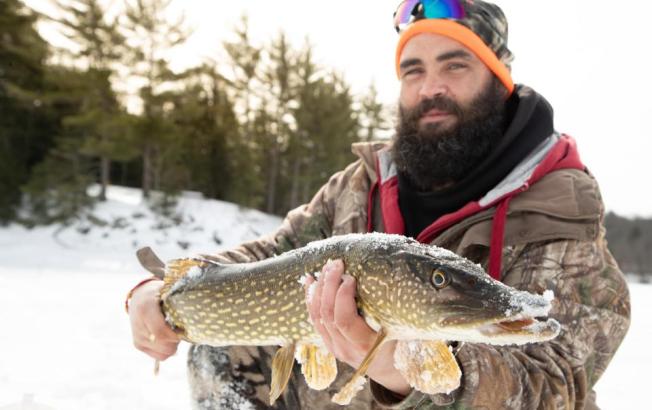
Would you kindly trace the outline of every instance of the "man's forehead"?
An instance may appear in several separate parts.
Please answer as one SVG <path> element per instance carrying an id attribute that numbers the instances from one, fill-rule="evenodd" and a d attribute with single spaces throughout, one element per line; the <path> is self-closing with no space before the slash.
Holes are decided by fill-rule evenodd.
<path id="1" fill-rule="evenodd" d="M 441 57 L 458 57 L 472 59 L 477 59 L 475 53 L 461 43 L 449 37 L 432 33 L 422 33 L 411 38 L 406 44 L 401 53 L 401 62 L 414 59 L 424 60 L 441 59 Z"/>

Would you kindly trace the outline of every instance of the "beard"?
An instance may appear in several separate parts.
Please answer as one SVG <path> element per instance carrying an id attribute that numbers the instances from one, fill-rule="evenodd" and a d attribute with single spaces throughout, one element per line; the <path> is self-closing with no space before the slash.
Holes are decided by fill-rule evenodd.
<path id="1" fill-rule="evenodd" d="M 422 101 L 419 105 L 411 109 L 400 106 L 398 124 L 392 150 L 392 156 L 398 170 L 416 188 L 421 191 L 429 191 L 456 183 L 463 179 L 486 157 L 502 138 L 505 120 L 505 100 L 504 87 L 495 77 L 488 85 L 467 107 L 462 107 L 449 97 L 439 96 Z M 429 111 L 434 109 L 452 114 L 457 120 L 455 124 L 446 128 L 440 123 L 430 123 L 420 126 L 419 121 Z"/>

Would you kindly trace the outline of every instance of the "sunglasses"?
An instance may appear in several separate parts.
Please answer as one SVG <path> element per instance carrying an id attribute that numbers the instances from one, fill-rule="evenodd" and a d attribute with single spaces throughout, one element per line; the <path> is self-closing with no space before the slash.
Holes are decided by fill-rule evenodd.
<path id="1" fill-rule="evenodd" d="M 408 27 L 412 22 L 422 19 L 461 19 L 465 17 L 465 12 L 459 0 L 404 0 L 399 5 L 394 14 L 394 27 L 399 34 Z"/>

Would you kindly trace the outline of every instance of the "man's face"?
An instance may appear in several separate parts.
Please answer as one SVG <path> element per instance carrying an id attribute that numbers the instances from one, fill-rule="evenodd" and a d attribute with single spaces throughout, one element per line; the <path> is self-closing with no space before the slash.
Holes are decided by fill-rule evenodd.
<path id="1" fill-rule="evenodd" d="M 472 52 L 456 41 L 435 34 L 423 34 L 413 38 L 405 47 L 401 59 L 401 87 L 399 122 L 394 149 L 394 157 L 400 171 L 408 176 L 419 189 L 428 190 L 458 181 L 468 174 L 489 152 L 502 135 L 506 91 L 489 70 Z"/>
<path id="2" fill-rule="evenodd" d="M 466 108 L 486 87 L 493 77 L 492 72 L 477 58 L 475 54 L 458 42 L 450 38 L 435 34 L 420 34 L 411 39 L 404 47 L 400 61 L 400 73 L 401 89 L 399 102 L 403 109 L 410 110 L 416 107 L 423 101 L 440 96 L 456 103 L 459 107 Z M 443 108 L 432 108 L 421 117 L 418 124 L 423 128 L 451 129 L 459 120 L 455 114 Z"/>

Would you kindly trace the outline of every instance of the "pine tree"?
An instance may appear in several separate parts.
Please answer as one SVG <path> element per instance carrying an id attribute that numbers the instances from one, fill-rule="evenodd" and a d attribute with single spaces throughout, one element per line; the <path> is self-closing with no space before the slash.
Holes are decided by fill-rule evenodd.
<path id="1" fill-rule="evenodd" d="M 183 16 L 174 22 L 167 21 L 166 12 L 172 0 L 133 0 L 126 2 L 126 18 L 125 22 L 126 34 L 131 52 L 131 75 L 142 83 L 139 94 L 142 104 L 142 115 L 137 130 L 142 160 L 142 185 L 144 197 L 149 197 L 150 191 L 161 187 L 166 154 L 171 155 L 171 151 L 165 147 L 174 137 L 174 124 L 169 120 L 170 99 L 174 93 L 163 92 L 163 86 L 176 82 L 176 77 L 170 69 L 164 54 L 171 49 L 184 43 L 190 34 L 184 27 Z"/>
<path id="2" fill-rule="evenodd" d="M 231 83 L 236 91 L 236 106 L 246 108 L 239 111 L 245 137 L 248 142 L 249 154 L 253 160 L 248 163 L 258 177 L 259 187 L 254 196 L 258 198 L 262 195 L 263 209 L 267 212 L 281 214 L 309 199 L 330 174 L 352 161 L 350 150 L 351 143 L 357 141 L 360 130 L 360 119 L 359 106 L 341 76 L 327 72 L 313 62 L 311 48 L 308 43 L 301 51 L 294 50 L 282 31 L 271 42 L 261 49 L 251 44 L 248 38 L 245 19 L 237 33 L 238 41 L 224 45 L 231 56 L 234 73 Z M 375 129 L 375 124 L 370 124 L 368 129 Z M 247 107 L 255 107 L 251 112 Z"/>
<path id="3" fill-rule="evenodd" d="M 21 196 L 20 187 L 28 180 L 32 167 L 41 160 L 52 145 L 54 122 L 43 105 L 41 94 L 45 86 L 45 61 L 48 52 L 47 44 L 39 35 L 33 26 L 38 17 L 18 0 L 2 0 L 0 4 L 0 223 L 5 223 L 15 217 L 15 209 L 20 203 Z"/>
<path id="4" fill-rule="evenodd" d="M 374 84 L 371 84 L 367 93 L 362 99 L 360 106 L 360 111 L 361 133 L 360 139 L 363 141 L 369 141 L 382 139 L 390 129 L 388 118 L 387 108 L 378 99 L 378 93 Z"/>
<path id="5" fill-rule="evenodd" d="M 290 207 L 296 206 L 300 203 L 306 202 L 327 179 L 331 174 L 343 168 L 354 160 L 351 150 L 351 143 L 358 141 L 359 125 L 358 115 L 354 107 L 354 99 L 349 88 L 340 76 L 332 72 L 327 74 L 317 76 L 303 84 L 300 94 L 299 105 L 293 112 L 297 122 L 296 143 L 303 147 L 299 156 L 294 159 L 295 163 L 301 161 L 303 168 L 297 175 L 301 175 L 300 190 L 291 199 Z"/>
<path id="6" fill-rule="evenodd" d="M 83 142 L 83 153 L 100 159 L 100 200 L 106 199 L 106 189 L 110 181 L 110 168 L 112 160 L 128 157 L 122 148 L 125 144 L 126 129 L 119 122 L 123 117 L 120 106 L 111 86 L 111 79 L 117 69 L 117 65 L 123 58 L 125 51 L 125 39 L 119 30 L 117 18 L 109 19 L 107 9 L 102 6 L 99 0 L 58 0 L 57 4 L 63 16 L 52 19 L 62 27 L 63 32 L 75 45 L 74 50 L 65 50 L 72 58 L 75 64 L 88 71 L 89 91 L 82 112 L 67 121 L 70 126 L 74 126 L 82 131 L 86 137 Z"/>
<path id="7" fill-rule="evenodd" d="M 231 157 L 231 145 L 239 140 L 239 125 L 234 112 L 232 103 L 227 93 L 227 81 L 218 73 L 216 65 L 208 64 L 192 69 L 182 74 L 185 87 L 174 96 L 174 107 L 170 115 L 176 127 L 175 149 L 180 153 L 178 167 L 165 167 L 168 173 L 174 172 L 178 175 L 183 175 L 184 181 L 179 181 L 184 188 L 199 191 L 209 198 L 226 199 L 234 179 Z M 168 180 L 175 179 L 169 175 Z"/>
<path id="8" fill-rule="evenodd" d="M 244 129 L 245 136 L 250 132 L 249 127 L 252 121 L 252 103 L 261 93 L 259 78 L 259 70 L 261 59 L 262 49 L 253 45 L 249 37 L 249 25 L 247 16 L 242 16 L 239 26 L 234 29 L 236 41 L 225 41 L 223 45 L 230 58 L 230 62 L 232 73 L 232 79 L 229 84 L 235 92 L 235 96 L 240 103 L 242 112 L 241 119 Z"/>
<path id="9" fill-rule="evenodd" d="M 289 160 L 291 168 L 289 178 L 291 179 L 288 208 L 293 208 L 302 202 L 301 188 L 306 186 L 310 177 L 305 172 L 311 165 L 310 161 L 316 147 L 315 140 L 318 136 L 310 134 L 310 123 L 317 113 L 308 111 L 311 109 L 310 102 L 315 91 L 319 69 L 312 60 L 312 52 L 311 47 L 307 42 L 298 59 L 297 68 L 297 80 L 296 90 L 298 107 L 292 111 L 296 122 L 296 129 L 290 135 L 288 147 Z"/>
<path id="10" fill-rule="evenodd" d="M 270 120 L 263 107 L 267 107 L 266 89 L 261 80 L 261 68 L 263 56 L 263 49 L 252 44 L 249 34 L 249 25 L 247 16 L 242 16 L 238 26 L 234 30 L 234 40 L 224 42 L 223 46 L 229 57 L 229 69 L 225 80 L 228 94 L 231 94 L 236 115 L 239 136 L 228 141 L 229 161 L 233 177 L 230 182 L 226 199 L 248 206 L 262 209 L 265 202 L 265 173 L 261 162 L 266 155 L 260 142 L 269 138 L 269 134 L 265 130 Z"/>
<path id="11" fill-rule="evenodd" d="M 271 116 L 271 132 L 261 143 L 267 155 L 263 163 L 266 177 L 266 200 L 265 211 L 269 213 L 278 213 L 281 208 L 280 204 L 282 199 L 281 184 L 283 180 L 283 152 L 288 146 L 290 130 L 294 125 L 290 110 L 290 104 L 294 97 L 296 77 L 296 58 L 284 33 L 280 32 L 267 49 L 268 58 L 267 65 L 262 72 L 262 82 L 268 86 L 269 95 L 267 111 Z"/>
<path id="12" fill-rule="evenodd" d="M 87 189 L 95 180 L 92 161 L 88 156 L 83 154 L 80 149 L 86 138 L 84 127 L 78 127 L 75 123 L 83 111 L 93 87 L 93 76 L 88 72 L 67 67 L 53 66 L 47 70 L 46 81 L 47 86 L 42 95 L 44 105 L 58 123 L 53 135 L 55 144 L 48 152 L 44 159 L 35 166 L 29 180 L 22 188 L 25 195 L 25 209 L 28 213 L 21 221 L 30 224 L 48 224 L 54 222 L 65 222 L 78 216 L 86 208 L 93 204 L 93 200 L 87 194 Z"/>

